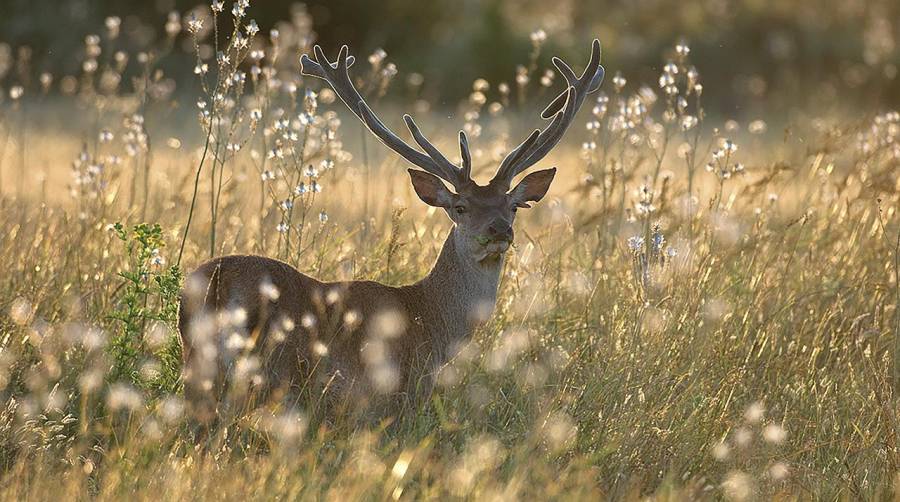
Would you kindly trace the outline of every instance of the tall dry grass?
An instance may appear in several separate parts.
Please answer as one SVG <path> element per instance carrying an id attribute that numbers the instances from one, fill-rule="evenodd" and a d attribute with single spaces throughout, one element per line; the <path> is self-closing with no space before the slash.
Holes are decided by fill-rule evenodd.
<path id="1" fill-rule="evenodd" d="M 0 279 L 0 492 L 5 499 L 153 499 L 444 498 L 863 499 L 890 498 L 900 489 L 896 390 L 900 384 L 900 227 L 897 222 L 900 115 L 885 111 L 849 121 L 827 116 L 795 121 L 780 131 L 761 118 L 743 123 L 706 117 L 702 103 L 703 61 L 691 61 L 689 47 L 679 42 L 668 55 L 660 81 L 634 85 L 614 71 L 563 147 L 549 158 L 561 171 L 548 199 L 520 218 L 517 244 L 506 263 L 495 316 L 441 373 L 439 389 L 416 416 L 368 430 L 310 424 L 306 409 L 268 408 L 236 417 L 199 447 L 181 401 L 174 299 L 182 273 L 212 254 L 247 252 L 279 257 L 322 279 L 373 279 L 399 285 L 427 274 L 448 228 L 446 217 L 415 202 L 398 159 L 367 138 L 329 93 L 299 78 L 296 57 L 313 42 L 307 17 L 297 16 L 288 32 L 259 34 L 237 3 L 235 32 L 218 33 L 220 11 L 194 19 L 169 18 L 163 45 L 139 54 L 116 54 L 117 20 L 110 19 L 104 35 L 88 38 L 82 74 L 69 79 L 40 76 L 33 87 L 6 86 L 0 112 L 0 223 L 4 273 Z M 470 98 L 453 112 L 476 143 L 475 175 L 484 181 L 500 157 L 537 118 L 527 110 L 552 97 L 556 76 L 544 70 L 543 35 L 533 35 L 534 55 L 507 84 L 476 81 Z M 420 78 L 399 74 L 384 53 L 359 59 L 353 72 L 384 117 L 399 115 L 379 97 L 397 85 L 436 138 L 454 138 L 444 113 L 416 100 Z M 200 97 L 180 95 L 159 65 L 176 39 L 195 41 Z M 185 117 L 197 113 L 199 122 L 185 126 Z"/>

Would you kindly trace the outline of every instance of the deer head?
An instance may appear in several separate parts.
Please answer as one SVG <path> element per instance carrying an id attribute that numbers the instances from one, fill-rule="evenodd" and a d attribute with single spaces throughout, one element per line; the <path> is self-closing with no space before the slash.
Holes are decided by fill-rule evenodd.
<path id="1" fill-rule="evenodd" d="M 403 117 L 412 137 L 421 150 L 413 148 L 386 127 L 370 108 L 354 86 L 347 71 L 354 61 L 346 45 L 341 48 L 335 62 L 329 62 L 320 46 L 314 46 L 314 60 L 306 55 L 301 56 L 302 74 L 325 80 L 353 113 L 387 146 L 422 170 L 408 170 L 417 196 L 427 204 L 444 209 L 455 225 L 461 244 L 472 259 L 481 264 L 499 262 L 513 240 L 513 224 L 518 208 L 530 208 L 530 203 L 540 201 L 547 192 L 556 172 L 555 168 L 537 171 L 526 176 L 513 187 L 515 177 L 545 157 L 559 142 L 588 95 L 598 89 L 604 76 L 604 70 L 600 64 L 601 43 L 594 39 L 589 62 L 580 77 L 561 59 L 553 57 L 553 63 L 567 83 L 567 89 L 557 96 L 540 116 L 550 122 L 544 129 L 535 131 L 505 157 L 488 185 L 479 185 L 471 177 L 472 161 L 467 138 L 463 131 L 459 131 L 460 165 L 452 163 L 426 138 L 409 115 Z"/>

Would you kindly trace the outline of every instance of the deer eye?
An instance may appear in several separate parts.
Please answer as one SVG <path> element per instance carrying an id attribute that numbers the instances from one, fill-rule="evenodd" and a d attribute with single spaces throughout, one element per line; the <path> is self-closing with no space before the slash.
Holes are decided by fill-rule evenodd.
<path id="1" fill-rule="evenodd" d="M 465 206 L 461 205 L 458 205 L 454 208 L 458 215 L 459 214 L 463 214 L 467 212 L 467 208 Z"/>

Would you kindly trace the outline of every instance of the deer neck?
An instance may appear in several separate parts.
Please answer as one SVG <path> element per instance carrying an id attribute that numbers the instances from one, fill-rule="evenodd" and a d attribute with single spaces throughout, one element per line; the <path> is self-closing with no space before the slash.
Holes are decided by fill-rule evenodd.
<path id="1" fill-rule="evenodd" d="M 428 276 L 414 286 L 423 302 L 423 316 L 431 325 L 426 327 L 427 334 L 432 339 L 433 347 L 448 349 L 453 345 L 470 337 L 475 328 L 489 319 L 495 306 L 499 281 L 503 263 L 503 258 L 487 262 L 476 262 L 466 250 L 465 236 L 454 227 L 447 237 L 437 261 Z"/>

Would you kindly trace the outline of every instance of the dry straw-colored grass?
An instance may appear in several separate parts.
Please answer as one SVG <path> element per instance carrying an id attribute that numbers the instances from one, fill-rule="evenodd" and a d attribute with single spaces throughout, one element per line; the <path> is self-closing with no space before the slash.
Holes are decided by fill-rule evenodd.
<path id="1" fill-rule="evenodd" d="M 674 89 L 638 86 L 610 77 L 594 110 L 588 110 L 551 161 L 562 171 L 547 200 L 519 218 L 517 244 L 506 262 L 496 314 L 441 376 L 442 385 L 416 416 L 372 431 L 309 426 L 303 410 L 268 409 L 239 417 L 203 448 L 196 447 L 178 395 L 177 371 L 164 358 L 173 331 L 165 292 L 150 284 L 177 261 L 208 127 L 214 131 L 198 184 L 197 205 L 180 266 L 188 270 L 211 253 L 251 252 L 280 257 L 324 279 L 365 278 L 403 284 L 426 274 L 449 226 L 440 211 L 428 210 L 413 198 L 400 161 L 370 140 L 362 147 L 359 126 L 321 91 L 315 108 L 296 72 L 295 40 L 276 49 L 259 33 L 251 46 L 284 56 L 255 85 L 249 72 L 244 90 L 231 86 L 218 104 L 203 96 L 211 116 L 190 127 L 151 75 L 147 93 L 103 87 L 102 71 L 117 71 L 106 51 L 97 56 L 99 71 L 83 77 L 73 96 L 43 101 L 38 88 L 0 105 L 2 196 L 0 200 L 0 397 L 0 492 L 4 499 L 261 499 L 588 498 L 871 499 L 891 497 L 900 479 L 897 411 L 900 374 L 897 204 L 900 191 L 900 117 L 892 112 L 848 122 L 825 117 L 777 131 L 761 122 L 721 124 L 703 116 L 684 48 L 670 53 Z M 497 86 L 480 81 L 461 110 L 476 144 L 476 174 L 484 177 L 533 114 L 519 113 Z M 135 262 L 109 225 L 160 222 L 165 246 Z M 395 76 L 382 57 L 358 63 L 374 101 Z M 140 269 L 149 288 L 136 297 L 141 311 L 128 311 L 130 287 L 120 273 Z M 443 113 L 419 110 L 433 137 L 452 139 Z M 545 99 L 536 70 L 522 95 L 536 105 Z M 299 181 L 320 183 L 323 191 L 290 196 Z M 122 334 L 136 338 L 134 354 L 122 348 Z M 224 78 L 211 68 L 206 85 L 211 89 Z M 54 130 L 48 117 L 72 117 Z M 321 171 L 312 179 L 302 172 L 310 163 Z M 180 98 L 182 108 L 194 108 L 195 97 Z M 246 54 L 232 45 L 233 65 Z M 292 121 L 278 126 L 278 107 Z M 294 213 L 278 207 L 290 197 Z M 294 100 L 287 82 L 300 84 Z M 264 88 L 277 75 L 283 85 Z M 233 157 L 227 143 L 243 146 Z"/>

